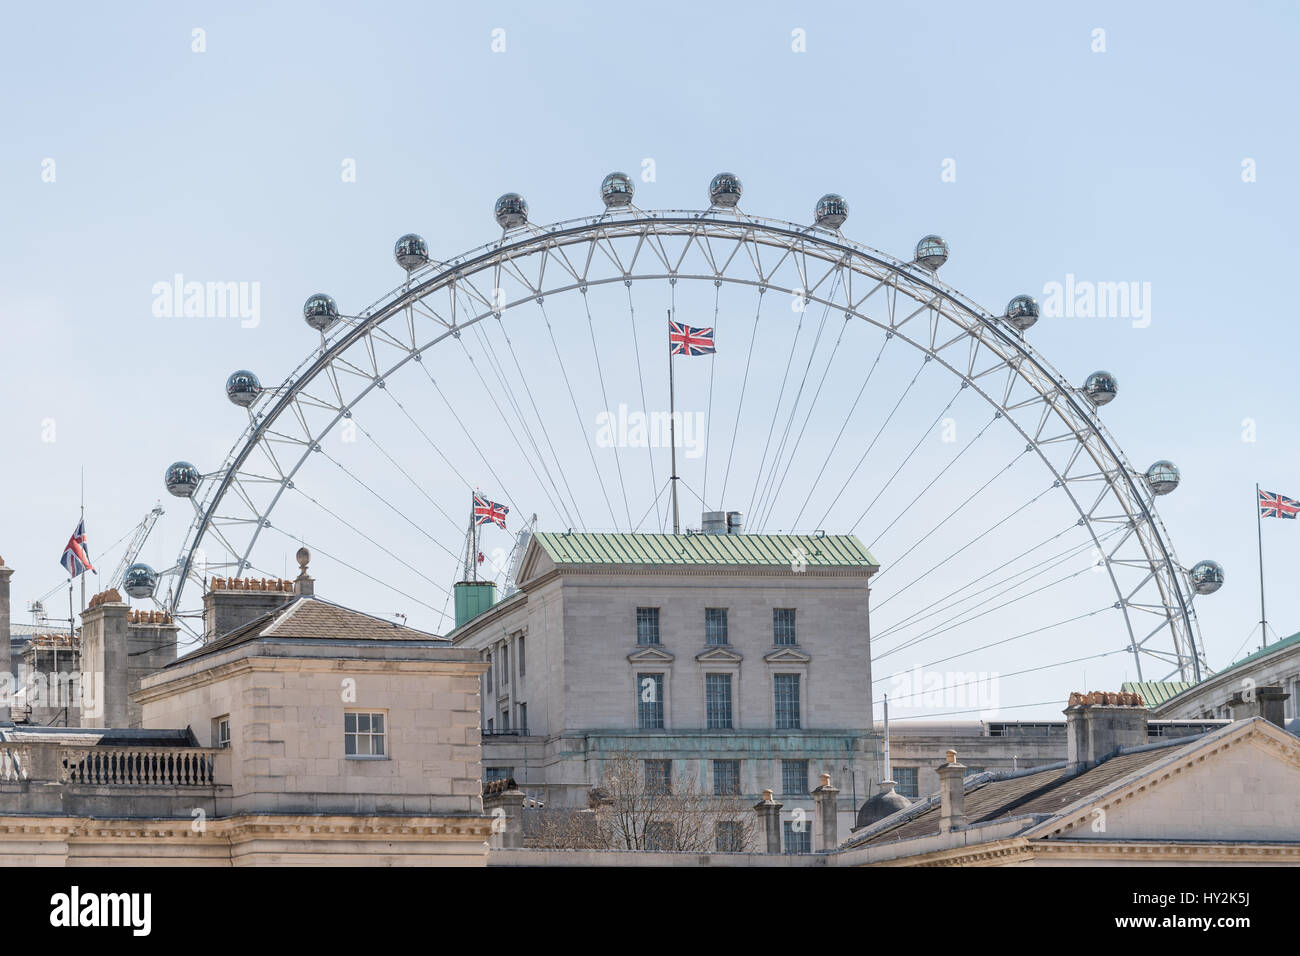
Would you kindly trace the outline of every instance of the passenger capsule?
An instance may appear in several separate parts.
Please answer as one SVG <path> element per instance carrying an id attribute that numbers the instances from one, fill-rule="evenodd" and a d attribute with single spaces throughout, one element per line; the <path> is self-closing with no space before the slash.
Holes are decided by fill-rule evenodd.
<path id="1" fill-rule="evenodd" d="M 612 172 L 605 177 L 600 188 L 600 193 L 602 200 L 607 208 L 625 207 L 631 205 L 634 194 L 634 185 L 632 179 L 627 174 L 620 172 Z"/>
<path id="2" fill-rule="evenodd" d="M 711 206 L 731 208 L 736 206 L 741 198 L 742 190 L 742 184 L 739 178 L 732 173 L 724 172 L 714 176 L 709 185 L 709 197 Z"/>
<path id="3" fill-rule="evenodd" d="M 496 220 L 501 227 L 506 230 L 524 225 L 528 220 L 528 206 L 523 197 L 516 193 L 508 193 L 501 196 L 495 203 L 494 212 Z"/>
<path id="4" fill-rule="evenodd" d="M 169 466 L 165 474 L 165 485 L 169 493 L 177 497 L 191 497 L 197 489 L 201 477 L 197 469 L 190 462 L 178 461 Z"/>

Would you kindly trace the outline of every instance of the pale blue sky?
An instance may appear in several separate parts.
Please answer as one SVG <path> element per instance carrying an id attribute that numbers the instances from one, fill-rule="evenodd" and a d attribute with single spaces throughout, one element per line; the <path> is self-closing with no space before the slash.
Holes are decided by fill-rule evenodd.
<path id="1" fill-rule="evenodd" d="M 823 191 L 844 193 L 853 208 L 846 235 L 901 256 L 927 231 L 945 234 L 954 251 L 942 277 L 991 309 L 1064 278 L 1151 283 L 1151 326 L 1136 330 L 1127 319 L 1044 319 L 1031 333 L 1032 342 L 1073 381 L 1100 367 L 1118 375 L 1122 393 L 1103 416 L 1137 467 L 1166 456 L 1183 468 L 1183 486 L 1160 507 L 1184 565 L 1211 556 L 1226 565 L 1228 586 L 1197 606 L 1212 667 L 1236 658 L 1259 614 L 1253 484 L 1300 497 L 1297 357 L 1286 277 L 1296 257 L 1298 27 L 1295 4 L 745 4 L 386 4 L 177 4 L 9 6 L 0 40 L 0 378 L 3 382 L 0 554 L 13 567 L 16 605 L 59 584 L 58 556 L 76 520 L 79 468 L 85 466 L 92 558 L 162 497 L 168 513 L 142 557 L 168 567 L 184 537 L 183 503 L 166 496 L 159 476 L 176 457 L 215 468 L 244 423 L 221 393 L 226 374 L 244 366 L 277 383 L 314 345 L 298 313 L 307 293 L 328 290 L 346 310 L 366 306 L 399 280 L 389 252 L 397 235 L 417 230 L 442 259 L 497 237 L 490 205 L 504 190 L 523 192 L 538 223 L 597 212 L 600 177 L 654 159 L 657 181 L 637 184 L 642 208 L 700 208 L 709 176 L 725 168 L 743 177 L 748 212 L 804 222 Z M 247 330 L 231 319 L 158 319 L 151 314 L 152 286 L 179 273 L 196 280 L 260 282 L 261 324 Z M 1300 521 L 1265 524 L 1271 625 L 1282 636 L 1300 630 L 1300 596 L 1293 585 Z M 1109 665 L 1052 672 L 1050 683 L 1007 683 L 1002 704 L 1062 698 L 1060 690 L 1132 677 L 1114 657 Z M 389 596 L 332 586 L 332 594 L 383 614 L 406 609 Z M 1021 658 L 993 651 L 965 667 L 1011 673 Z M 451 580 L 442 553 L 430 557 L 430 574 Z M 341 162 L 356 160 L 356 183 L 341 182 Z M 205 30 L 206 53 L 191 52 L 193 28 Z M 807 52 L 791 51 L 792 30 L 806 31 Z M 493 29 L 505 29 L 506 52 L 491 52 Z M 1094 28 L 1105 29 L 1105 53 L 1092 53 Z M 1257 182 L 1241 181 L 1245 158 L 1256 162 Z M 42 182 L 42 160 L 55 160 L 56 181 Z M 956 160 L 956 182 L 940 180 L 947 158 Z M 1257 441 L 1243 442 L 1243 420 L 1254 420 Z M 51 418 L 57 440 L 41 440 Z"/>

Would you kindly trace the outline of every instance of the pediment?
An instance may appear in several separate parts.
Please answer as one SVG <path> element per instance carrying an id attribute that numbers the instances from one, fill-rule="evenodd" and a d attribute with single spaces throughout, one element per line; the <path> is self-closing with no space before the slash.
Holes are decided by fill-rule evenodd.
<path id="1" fill-rule="evenodd" d="M 810 655 L 793 647 L 781 647 L 765 655 L 764 660 L 769 663 L 775 664 L 808 663 L 811 659 Z"/>
<path id="2" fill-rule="evenodd" d="M 639 663 L 666 664 L 674 661 L 674 655 L 659 646 L 646 646 L 638 648 L 628 655 L 628 660 L 634 664 Z"/>
<path id="3" fill-rule="evenodd" d="M 713 662 L 740 663 L 743 659 L 743 655 L 729 646 L 711 646 L 694 656 L 698 662 Z"/>
<path id="4" fill-rule="evenodd" d="M 521 588 L 534 579 L 550 572 L 556 567 L 546 550 L 538 543 L 535 534 L 529 541 L 516 578 L 516 585 Z"/>

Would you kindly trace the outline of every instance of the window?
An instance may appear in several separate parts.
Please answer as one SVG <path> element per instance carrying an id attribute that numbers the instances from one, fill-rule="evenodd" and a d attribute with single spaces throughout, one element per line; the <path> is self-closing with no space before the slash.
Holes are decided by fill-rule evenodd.
<path id="1" fill-rule="evenodd" d="M 526 735 L 528 726 L 527 719 L 527 704 L 522 702 L 518 704 L 518 728 L 521 734 Z"/>
<path id="2" fill-rule="evenodd" d="M 353 758 L 378 757 L 386 756 L 385 725 L 385 714 L 377 712 L 346 711 L 345 716 L 345 756 Z"/>
<path id="3" fill-rule="evenodd" d="M 806 854 L 812 852 L 811 841 L 811 819 L 806 819 L 798 821 L 783 821 L 784 854 Z"/>
<path id="4" fill-rule="evenodd" d="M 638 725 L 640 729 L 664 729 L 664 675 L 659 673 L 637 675 L 637 703 Z"/>
<path id="5" fill-rule="evenodd" d="M 486 685 L 486 693 L 490 694 L 493 690 L 493 674 L 494 662 L 492 653 L 488 651 L 487 660 L 489 667 L 485 675 Z"/>
<path id="6" fill-rule="evenodd" d="M 774 608 L 773 613 L 773 632 L 775 645 L 797 645 L 795 622 L 795 608 Z"/>
<path id="7" fill-rule="evenodd" d="M 645 832 L 645 849 L 652 851 L 669 851 L 674 849 L 674 833 L 672 824 L 665 822 L 652 822 L 647 825 Z"/>
<path id="8" fill-rule="evenodd" d="M 706 645 L 728 645 L 727 618 L 727 608 L 706 608 Z"/>
<path id="9" fill-rule="evenodd" d="M 671 793 L 672 760 L 662 759 L 649 759 L 645 762 L 645 786 L 648 793 Z"/>
<path id="10" fill-rule="evenodd" d="M 500 710 L 500 728 L 503 733 L 507 732 L 511 729 L 509 708 L 507 707 Z"/>
<path id="11" fill-rule="evenodd" d="M 525 676 L 526 672 L 525 639 L 522 633 L 518 638 L 517 648 L 519 675 L 521 678 Z"/>
<path id="12" fill-rule="evenodd" d="M 713 789 L 714 795 L 723 796 L 740 795 L 740 760 L 713 760 Z"/>
<path id="13" fill-rule="evenodd" d="M 488 718 L 487 723 L 487 731 L 490 735 L 494 730 L 494 718 Z"/>
<path id="14" fill-rule="evenodd" d="M 892 767 L 892 773 L 897 785 L 895 791 L 910 799 L 915 799 L 919 798 L 918 771 L 916 767 Z"/>
<path id="15" fill-rule="evenodd" d="M 738 821 L 721 821 L 716 824 L 715 830 L 716 840 L 716 847 L 718 852 L 744 852 L 743 824 Z"/>
<path id="16" fill-rule="evenodd" d="M 636 611 L 637 645 L 656 645 L 660 644 L 659 619 L 659 607 L 638 607 Z"/>
<path id="17" fill-rule="evenodd" d="M 503 689 L 509 682 L 510 671 L 509 668 L 509 648 L 508 644 L 502 644 L 500 651 L 500 665 L 501 669 L 500 682 Z"/>
<path id="18" fill-rule="evenodd" d="M 485 782 L 490 782 L 512 778 L 514 775 L 514 767 L 484 767 L 484 778 Z"/>
<path id="19" fill-rule="evenodd" d="M 732 729 L 732 691 L 730 674 L 706 674 L 706 724 L 708 729 Z"/>
<path id="20" fill-rule="evenodd" d="M 230 746 L 231 739 L 230 726 L 230 717 L 227 715 L 215 719 L 213 722 L 214 727 L 213 736 L 214 746 L 220 748 L 226 748 Z"/>
<path id="21" fill-rule="evenodd" d="M 808 795 L 808 760 L 802 760 L 782 760 L 782 793 L 789 795 Z"/>
<path id="22" fill-rule="evenodd" d="M 800 708 L 800 674 L 775 674 L 774 680 L 775 729 L 801 729 Z"/>

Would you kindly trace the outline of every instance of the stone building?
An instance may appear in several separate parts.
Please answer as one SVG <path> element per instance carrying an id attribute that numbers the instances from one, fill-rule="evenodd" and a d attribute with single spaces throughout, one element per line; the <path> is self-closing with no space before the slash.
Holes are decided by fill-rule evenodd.
<path id="1" fill-rule="evenodd" d="M 133 640 L 152 640 L 152 630 L 137 638 L 131 628 L 166 629 L 160 622 L 140 622 L 112 590 L 97 596 L 83 618 L 86 641 L 83 665 L 88 727 L 73 729 L 0 725 L 0 865 L 101 865 L 483 865 L 492 821 L 482 813 L 478 687 L 485 666 L 475 652 L 453 648 L 448 640 L 353 611 L 317 597 L 301 551 L 302 573 L 287 591 L 280 582 L 224 580 L 209 592 L 208 609 L 233 629 L 144 675 L 125 652 Z"/>
<path id="2" fill-rule="evenodd" d="M 756 798 L 767 788 L 779 795 L 791 840 L 807 840 L 818 825 L 812 792 L 820 773 L 867 782 L 879 779 L 880 741 L 872 726 L 868 581 L 879 566 L 855 537 L 830 535 L 536 533 L 522 560 L 518 592 L 481 611 L 450 634 L 457 647 L 473 648 L 489 666 L 482 685 L 485 771 L 489 779 L 513 777 L 527 795 L 552 807 L 583 807 L 588 790 L 599 782 L 604 758 L 617 751 L 632 752 L 656 779 L 694 778 L 708 792 Z M 848 835 L 857 808 L 852 786 L 840 793 L 835 813 L 840 834 Z"/>

